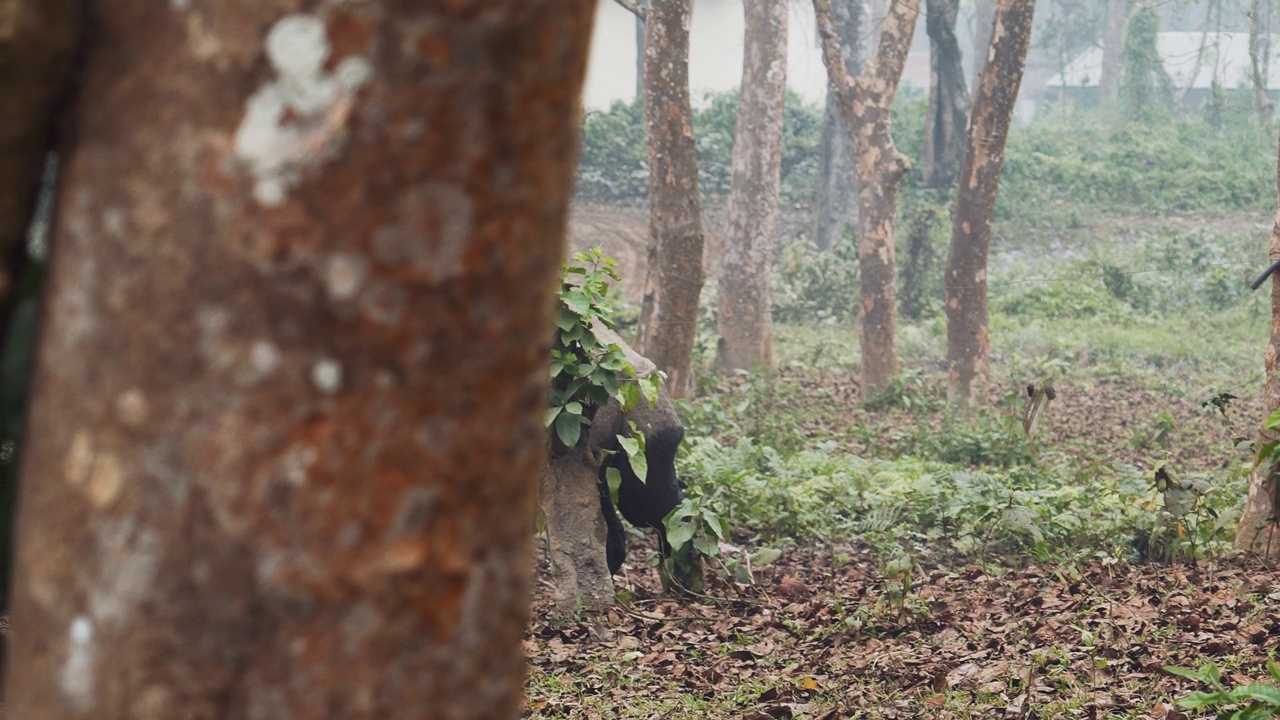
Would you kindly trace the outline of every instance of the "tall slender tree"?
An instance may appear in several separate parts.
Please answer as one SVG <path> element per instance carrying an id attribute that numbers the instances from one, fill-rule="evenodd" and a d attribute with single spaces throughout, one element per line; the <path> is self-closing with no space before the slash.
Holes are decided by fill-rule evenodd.
<path id="1" fill-rule="evenodd" d="M 1103 50 L 1101 74 L 1099 80 L 1102 103 L 1114 103 L 1118 96 L 1125 23 L 1128 17 L 1132 0 L 1108 0 L 1103 31 Z"/>
<path id="2" fill-rule="evenodd" d="M 951 241 L 945 274 L 949 393 L 953 398 L 973 402 L 985 401 L 989 371 L 989 342 L 987 292 L 987 258 L 1006 141 L 1025 64 L 1036 0 L 998 0 L 990 53 L 975 95 L 968 131 L 967 146 L 957 191 Z"/>
<path id="3" fill-rule="evenodd" d="M 981 81 L 981 76 L 987 60 L 991 44 L 997 0 L 975 0 L 973 44 L 973 59 L 971 70 L 971 81 L 969 85 L 975 95 Z"/>
<path id="4" fill-rule="evenodd" d="M 931 76 L 924 141 L 922 145 L 921 173 L 926 186 L 935 189 L 948 189 L 954 184 L 963 154 L 965 131 L 969 110 L 969 96 L 966 88 L 960 47 L 955 32 L 959 0 L 927 0 L 926 26 L 931 48 L 930 62 Z"/>
<path id="5" fill-rule="evenodd" d="M 829 251 L 838 240 L 858 227 L 857 184 L 849 135 L 844 125 L 834 92 L 828 93 L 825 101 L 823 123 L 818 151 L 818 164 L 814 208 L 813 242 L 820 251 Z M 855 75 L 863 70 L 864 29 L 869 25 L 864 0 L 833 0 L 833 21 L 847 69 Z"/>
<path id="6" fill-rule="evenodd" d="M 1265 128 L 1270 127 L 1274 114 L 1274 104 L 1270 97 L 1269 86 L 1273 48 L 1272 41 L 1273 37 L 1272 32 L 1273 0 L 1251 0 L 1249 15 L 1249 49 L 1251 60 L 1251 83 L 1253 87 L 1254 103 L 1260 124 Z"/>
<path id="7" fill-rule="evenodd" d="M 467 3 L 322 3 L 245 0 L 92 0 L 95 22 L 74 114 L 78 132 L 65 157 L 23 481 L 6 712 L 13 718 L 296 718 L 367 717 L 516 718 L 521 704 L 535 482 L 543 453 L 554 281 L 560 266 L 594 1 L 588 0 L 479 0 Z"/>
<path id="8" fill-rule="evenodd" d="M 813 0 L 829 79 L 829 91 L 835 95 L 854 149 L 859 191 L 859 259 L 861 279 L 861 373 L 864 392 L 876 392 L 888 386 L 899 370 L 895 341 L 896 327 L 896 300 L 894 262 L 894 224 L 898 188 L 911 162 L 896 149 L 891 134 L 891 112 L 896 89 L 904 67 L 919 12 L 919 0 L 895 0 L 884 19 L 877 50 L 867 69 L 855 78 L 847 69 L 833 22 L 831 0 Z"/>
<path id="9" fill-rule="evenodd" d="M 1270 560 L 1280 560 L 1280 462 L 1271 461 L 1258 464 L 1252 475 L 1244 510 L 1240 519 L 1235 540 L 1236 548 L 1243 551 L 1260 553 Z M 1271 333 L 1264 357 L 1266 380 L 1263 395 L 1263 419 L 1267 418 L 1280 407 L 1280 277 L 1273 273 L 1271 283 Z M 1277 205 L 1268 257 L 1272 263 L 1280 262 L 1280 156 L 1277 165 Z M 1257 446 L 1261 448 L 1280 439 L 1280 434 L 1264 427 L 1258 433 Z"/>
<path id="10" fill-rule="evenodd" d="M 692 128 L 692 112 L 688 78 L 689 35 L 692 0 L 651 0 L 645 13 L 646 25 L 644 81 L 650 179 L 650 239 L 647 277 L 638 330 L 638 350 L 668 374 L 668 386 L 675 397 L 683 397 L 693 391 L 692 358 L 700 293 L 704 282 L 703 255 L 704 236 L 702 227 L 696 151 Z"/>
<path id="11" fill-rule="evenodd" d="M 718 283 L 718 365 L 721 370 L 750 369 L 773 366 L 772 327 L 770 312 L 770 276 L 778 207 L 786 84 L 787 0 L 744 0 L 745 30 L 743 76 L 739 100 L 732 164 L 732 181 L 729 205 L 729 230 Z"/>

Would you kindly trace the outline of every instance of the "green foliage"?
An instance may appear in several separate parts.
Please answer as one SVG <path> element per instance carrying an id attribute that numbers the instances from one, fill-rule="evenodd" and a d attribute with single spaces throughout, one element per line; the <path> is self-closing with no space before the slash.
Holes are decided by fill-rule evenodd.
<path id="1" fill-rule="evenodd" d="M 921 190 L 918 195 L 904 194 L 906 232 L 899 237 L 903 246 L 899 251 L 901 260 L 899 304 L 902 317 L 910 319 L 920 319 L 937 315 L 941 312 L 944 295 L 943 279 L 945 254 L 951 232 L 951 221 L 948 197 Z"/>
<path id="2" fill-rule="evenodd" d="M 579 197 L 598 202 L 638 201 L 648 197 L 648 161 L 643 104 L 637 100 L 630 103 L 617 102 L 609 110 L 586 113 L 583 121 L 582 147 L 578 170 L 577 193 Z M 707 93 L 701 107 L 694 110 L 693 124 L 698 155 L 701 192 L 710 196 L 726 196 L 730 189 L 732 148 L 736 132 L 737 92 Z M 785 102 L 780 198 L 787 203 L 809 203 L 812 198 L 817 168 L 817 148 L 821 137 L 822 111 L 806 103 L 796 94 L 788 92 Z"/>
<path id="3" fill-rule="evenodd" d="M 863 402 L 863 407 L 870 412 L 879 412 L 894 409 L 917 411 L 927 411 L 940 407 L 943 397 L 939 389 L 930 385 L 922 372 L 907 370 L 900 373 L 892 379 L 888 386 Z"/>
<path id="4" fill-rule="evenodd" d="M 1280 717 L 1280 664 L 1270 660 L 1266 666 L 1271 679 L 1271 683 L 1248 683 L 1229 688 L 1223 683 L 1221 671 L 1216 664 L 1210 662 L 1203 665 L 1197 670 L 1170 666 L 1163 668 L 1169 673 L 1198 681 L 1209 687 L 1210 691 L 1193 691 L 1175 703 L 1181 707 L 1196 711 L 1216 710 L 1218 720 L 1261 720 L 1267 718 Z"/>
<path id="5" fill-rule="evenodd" d="M 772 266 L 771 307 L 774 320 L 783 323 L 832 323 L 847 324 L 857 317 L 860 303 L 860 276 L 856 240 L 850 236 L 840 239 L 830 253 L 824 253 L 805 243 L 793 243 L 783 248 Z"/>
<path id="6" fill-rule="evenodd" d="M 611 293 L 613 284 L 619 280 L 614 259 L 605 256 L 596 248 L 575 254 L 562 271 L 560 301 L 556 319 L 557 330 L 551 353 L 551 395 L 545 421 L 548 428 L 552 428 L 557 450 L 577 448 L 598 408 L 616 397 L 625 408 L 633 407 L 641 396 L 656 398 L 659 375 L 632 382 L 625 381 L 637 375 L 618 345 L 603 345 L 592 331 L 594 325 L 613 329 Z M 635 457 L 627 443 L 635 446 L 643 441 L 629 438 L 623 443 L 630 456 Z"/>
<path id="7" fill-rule="evenodd" d="M 1143 208 L 1148 210 L 1181 211 L 1211 209 L 1256 209 L 1274 206 L 1275 174 L 1272 137 L 1249 118 L 1234 119 L 1217 129 L 1195 119 L 1160 118 L 1143 125 L 1110 126 L 1101 115 L 1082 115 L 1066 120 L 1051 117 L 1026 127 L 1014 126 L 1007 145 L 998 205 L 1000 217 L 1050 218 L 1056 208 L 1068 209 L 1066 202 L 1097 208 Z"/>
<path id="8" fill-rule="evenodd" d="M 630 103 L 616 102 L 606 111 L 593 111 L 585 114 L 582 125 L 582 139 L 577 179 L 576 192 L 579 197 L 599 201 L 637 200 L 647 197 L 649 184 L 647 145 L 643 103 L 638 98 Z"/>
<path id="9" fill-rule="evenodd" d="M 1134 121 L 1143 122 L 1167 113 L 1172 104 L 1172 82 L 1165 70 L 1157 46 L 1161 18 L 1159 8 L 1149 0 L 1142 0 L 1134 10 L 1125 26 L 1124 41 L 1121 58 L 1120 99 L 1125 117 Z"/>
<path id="10" fill-rule="evenodd" d="M 974 417 L 948 416 L 939 430 L 925 424 L 917 429 L 912 437 L 911 448 L 916 455 L 933 458 L 951 464 L 975 467 L 1010 468 L 1033 463 L 1035 459 L 1034 452 L 1018 420 L 1010 415 L 983 412 Z"/>
<path id="11" fill-rule="evenodd" d="M 823 121 L 821 109 L 807 104 L 795 92 L 787 91 L 784 107 L 780 198 L 785 203 L 809 203 L 812 199 L 817 170 L 817 156 Z M 694 126 L 698 150 L 701 189 L 704 194 L 715 196 L 727 196 L 731 188 L 732 172 L 732 149 L 736 133 L 738 91 L 722 93 L 707 93 L 704 97 L 704 107 L 694 112 Z"/>
<path id="12" fill-rule="evenodd" d="M 1148 476 L 1126 465 L 1077 465 L 1064 461 L 997 469 L 973 469 L 932 460 L 904 457 L 894 460 L 864 458 L 838 453 L 832 443 L 788 455 L 744 439 L 729 447 L 712 438 L 693 438 L 682 464 L 689 492 L 735 528 L 753 534 L 764 544 L 788 538 L 797 542 L 861 540 L 892 556 L 904 551 L 917 557 L 939 560 L 999 557 L 1009 561 L 1125 556 L 1139 557 L 1133 539 L 1165 524 Z M 1220 551 L 1230 547 L 1230 528 L 1205 523 L 1184 525 L 1182 532 L 1195 536 L 1168 535 L 1184 556 Z M 1237 472 L 1217 479 L 1231 485 L 1203 495 L 1205 505 L 1222 512 L 1234 506 L 1243 491 L 1246 476 Z"/>

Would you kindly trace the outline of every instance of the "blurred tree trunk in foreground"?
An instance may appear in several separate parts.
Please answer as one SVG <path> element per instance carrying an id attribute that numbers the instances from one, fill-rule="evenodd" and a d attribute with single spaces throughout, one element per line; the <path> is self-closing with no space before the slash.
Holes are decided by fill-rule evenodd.
<path id="1" fill-rule="evenodd" d="M 895 148 L 891 133 L 892 104 L 918 18 L 919 0 L 894 1 L 885 18 L 876 54 L 866 70 L 855 78 L 847 70 L 833 23 L 831 0 L 814 0 L 831 92 L 835 93 L 854 150 L 859 189 L 859 259 L 861 278 L 861 361 L 862 389 L 865 397 L 887 387 L 899 370 L 895 343 L 896 325 L 896 300 L 894 262 L 894 224 L 898 188 L 911 162 Z"/>
<path id="2" fill-rule="evenodd" d="M 594 1 L 488 0 L 459 4 L 99 0 L 78 103 L 76 144 L 66 149 L 22 488 L 8 709 L 13 718 L 516 718 L 521 704 L 535 484 L 544 455 L 551 311 L 574 167 L 580 100 Z"/>
<path id="3" fill-rule="evenodd" d="M 1115 102 L 1118 96 L 1125 23 L 1129 15 L 1130 0 L 1108 0 L 1104 28 L 1102 65 L 1100 79 L 1100 101 L 1104 106 Z"/>
<path id="4" fill-rule="evenodd" d="M 953 398 L 979 404 L 986 399 L 989 370 L 989 344 L 987 286 L 987 259 L 1006 141 L 1025 65 L 1036 0 L 999 0 L 991 51 L 975 94 L 965 156 L 958 185 L 951 240 L 944 280 L 946 299 L 949 395 Z"/>
<path id="5" fill-rule="evenodd" d="M 926 186 L 933 189 L 948 189 L 954 184 L 964 152 L 964 138 L 969 109 L 969 98 L 965 83 L 963 63 L 958 41 L 955 32 L 959 0 L 927 0 L 926 27 L 930 42 L 931 77 L 925 133 L 922 150 L 921 172 Z"/>
<path id="6" fill-rule="evenodd" d="M 778 211 L 784 108 L 786 86 L 787 0 L 744 0 L 745 26 L 744 62 L 732 162 L 732 184 L 729 205 L 729 229 L 718 286 L 718 364 L 720 371 L 774 367 L 770 307 L 770 276 Z"/>
<path id="7" fill-rule="evenodd" d="M 1252 474 L 1245 507 L 1240 519 L 1235 542 L 1236 549 L 1260 553 L 1270 560 L 1280 560 L 1280 463 L 1259 463 Z M 1271 276 L 1271 310 L 1272 314 L 1271 333 L 1264 357 L 1266 380 L 1263 396 L 1263 420 L 1280 408 L 1280 273 Z M 1277 159 L 1277 206 L 1269 252 L 1269 262 L 1280 261 L 1280 157 Z M 1272 432 L 1261 430 L 1257 440 L 1257 447 L 1280 439 Z"/>
<path id="8" fill-rule="evenodd" d="M 818 171 L 814 207 L 813 243 L 823 252 L 831 250 L 838 241 L 857 227 L 857 185 L 848 130 L 844 126 L 834 93 L 827 92 L 823 123 L 818 152 Z M 859 74 L 863 69 L 862 55 L 865 44 L 861 36 L 865 22 L 865 8 L 863 0 L 833 0 L 833 21 L 846 66 L 852 74 Z"/>
<path id="9" fill-rule="evenodd" d="M 694 388 L 692 357 L 700 294 L 704 280 L 703 259 L 704 234 L 702 229 L 696 148 L 692 128 L 692 114 L 688 76 L 689 35 L 692 0 L 651 0 L 646 15 L 644 82 L 650 180 L 650 240 L 645 294 L 637 334 L 637 350 L 655 362 L 668 376 L 668 387 L 676 398 L 691 394 Z"/>

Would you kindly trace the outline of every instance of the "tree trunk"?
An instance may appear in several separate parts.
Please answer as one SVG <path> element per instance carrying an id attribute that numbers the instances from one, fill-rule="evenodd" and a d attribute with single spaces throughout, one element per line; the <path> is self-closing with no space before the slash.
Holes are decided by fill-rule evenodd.
<path id="1" fill-rule="evenodd" d="M 1271 42 L 1272 36 L 1271 30 L 1272 4 L 1271 0 L 1252 0 L 1249 15 L 1250 26 L 1249 49 L 1251 60 L 1251 81 L 1253 86 L 1254 104 L 1261 126 L 1269 129 L 1274 113 L 1274 104 L 1270 97 L 1267 84 L 1269 75 L 1272 50 Z"/>
<path id="2" fill-rule="evenodd" d="M 830 251 L 844 235 L 857 226 L 857 185 L 848 130 L 844 126 L 834 93 L 827 93 L 818 157 L 818 175 L 816 183 L 813 238 L 815 246 L 822 252 Z M 860 73 L 863 67 L 862 55 L 865 45 L 860 36 L 864 26 L 865 10 L 863 0 L 833 0 L 833 20 L 846 66 L 854 73 Z"/>
<path id="3" fill-rule="evenodd" d="M 741 87 L 732 164 L 732 184 L 729 205 L 729 231 L 719 276 L 718 329 L 718 368 L 723 371 L 774 366 L 770 306 L 770 272 L 778 210 L 786 76 L 787 0 L 745 0 L 745 33 L 743 78 Z"/>
<path id="4" fill-rule="evenodd" d="M 847 71 L 832 20 L 831 0 L 814 0 L 831 90 L 835 94 L 854 149 L 859 190 L 859 257 L 861 280 L 861 344 L 863 393 L 874 393 L 887 387 L 899 371 L 896 350 L 896 299 L 894 269 L 894 224 L 898 186 L 911 163 L 896 149 L 891 134 L 891 115 L 893 100 L 911 42 L 919 10 L 919 0 L 894 2 L 883 22 L 877 52 L 868 68 L 856 78 Z"/>
<path id="5" fill-rule="evenodd" d="M 988 252 L 1006 140 L 1025 65 L 1036 0 L 999 0 L 992 50 L 975 95 L 964 160 L 957 193 L 951 242 L 945 274 L 949 377 L 949 393 L 954 398 L 978 404 L 986 398 L 989 369 L 989 344 L 986 276 Z"/>
<path id="6" fill-rule="evenodd" d="M 948 189 L 955 183 L 964 149 L 964 136 L 969 110 L 969 98 L 965 83 L 961 53 L 955 31 L 959 0 L 927 0 L 927 30 L 930 41 L 931 80 L 925 133 L 922 151 L 922 176 L 926 186 L 935 189 Z"/>
<path id="7" fill-rule="evenodd" d="M 677 399 L 693 391 L 692 354 L 698 316 L 699 297 L 704 280 L 703 259 L 703 234 L 688 76 L 689 32 L 692 0 L 652 0 L 646 15 L 645 72 L 645 112 L 648 131 L 648 152 L 650 167 L 650 240 L 646 289 L 639 320 L 637 349 L 667 373 L 670 390 Z"/>
<path id="8" fill-rule="evenodd" d="M 1105 18 L 1101 75 L 1099 79 L 1100 85 L 1101 101 L 1104 105 L 1114 103 L 1118 95 L 1124 34 L 1124 26 L 1128 16 L 1130 0 L 1108 0 Z"/>
<path id="9" fill-rule="evenodd" d="M 997 3 L 997 0 L 975 0 L 975 31 L 973 37 L 973 61 L 971 71 L 971 80 L 969 84 L 975 95 L 980 84 L 983 71 L 989 55 Z"/>
<path id="10" fill-rule="evenodd" d="M 464 4 L 99 0 L 76 113 L 76 146 L 67 148 L 23 474 L 7 709 L 14 718 L 290 718 L 301 720 L 339 717 L 516 718 L 520 712 L 536 480 L 546 443 L 547 356 L 578 133 L 580 101 L 594 1 L 486 0 Z"/>
<path id="11" fill-rule="evenodd" d="M 598 466 L 587 447 L 554 453 L 543 468 L 539 500 L 543 512 L 557 607 L 560 613 L 568 614 L 584 608 L 597 608 L 612 604 L 614 597 L 614 589 L 606 561 L 606 525 L 601 510 L 601 497 L 597 482 Z"/>
<path id="12" fill-rule="evenodd" d="M 1252 474 L 1245 507 L 1239 522 L 1235 543 L 1236 549 L 1260 553 L 1270 560 L 1280 560 L 1280 522 L 1276 519 L 1280 508 L 1280 463 L 1272 463 L 1265 467 L 1259 465 Z M 1271 281 L 1271 334 L 1264 358 L 1266 377 L 1263 399 L 1263 419 L 1268 418 L 1280 405 L 1280 277 L 1273 275 Z M 1277 206 L 1269 252 L 1269 262 L 1280 261 L 1280 158 L 1277 160 Z M 1274 433 L 1260 430 L 1257 442 L 1257 446 L 1279 439 Z"/>
<path id="13" fill-rule="evenodd" d="M 645 39 L 645 22 L 643 14 L 637 13 L 635 17 L 636 66 L 636 93 L 637 97 L 643 98 L 644 90 L 644 71 L 645 55 L 644 51 Z M 646 12 L 650 0 L 637 0 L 637 6 Z"/>

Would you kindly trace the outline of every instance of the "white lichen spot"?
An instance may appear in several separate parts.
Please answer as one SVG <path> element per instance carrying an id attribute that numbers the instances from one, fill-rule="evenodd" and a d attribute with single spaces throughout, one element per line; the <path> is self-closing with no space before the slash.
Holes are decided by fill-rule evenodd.
<path id="1" fill-rule="evenodd" d="M 122 423 L 130 427 L 137 427 L 144 423 L 149 414 L 149 404 L 142 390 L 135 387 L 128 390 L 118 396 L 116 402 L 117 415 Z"/>
<path id="2" fill-rule="evenodd" d="M 108 208 L 103 212 L 102 223 L 103 227 L 109 234 L 119 237 L 124 235 L 125 227 L 126 213 L 119 208 Z"/>
<path id="3" fill-rule="evenodd" d="M 137 528 L 134 523 L 126 521 L 100 523 L 96 528 L 96 548 L 98 575 L 90 590 L 89 603 L 93 617 L 101 624 L 122 625 L 136 610 L 139 604 L 148 593 L 157 573 L 162 552 L 162 542 L 155 532 Z"/>
<path id="4" fill-rule="evenodd" d="M 323 20 L 315 15 L 295 14 L 281 19 L 271 30 L 266 41 L 266 52 L 277 78 L 263 86 L 249 98 L 234 143 L 236 156 L 246 166 L 254 181 L 254 197 L 263 206 L 276 206 L 286 201 L 288 189 L 299 182 L 304 171 L 331 158 L 341 147 L 354 104 L 354 96 L 373 76 L 373 67 L 368 59 L 356 56 L 344 59 L 331 75 L 323 69 L 331 51 Z"/>
<path id="5" fill-rule="evenodd" d="M 94 456 L 91 439 L 87 431 L 82 430 L 75 433 L 70 447 L 64 460 L 63 466 L 64 478 L 70 485 L 78 487 L 84 484 L 93 468 Z"/>
<path id="6" fill-rule="evenodd" d="M 95 508 L 102 509 L 114 503 L 119 497 L 123 488 L 122 470 L 120 460 L 112 454 L 103 452 L 97 455 L 93 465 L 93 469 L 86 487 L 86 495 Z"/>
<path id="7" fill-rule="evenodd" d="M 291 448 L 286 452 L 281 460 L 280 466 L 281 476 L 285 482 L 296 487 L 300 487 L 306 484 L 311 466 L 315 463 L 319 456 L 318 450 L 311 446 L 301 446 Z"/>
<path id="8" fill-rule="evenodd" d="M 190 0 L 170 0 L 171 7 L 175 10 L 182 11 L 188 9 Z"/>
<path id="9" fill-rule="evenodd" d="M 365 260 L 358 256 L 346 254 L 340 254 L 330 257 L 325 269 L 325 284 L 331 298 L 340 301 L 350 300 L 356 296 L 363 284 L 368 272 L 368 266 Z"/>
<path id="10" fill-rule="evenodd" d="M 341 365 L 336 360 L 329 358 L 322 358 L 312 366 L 311 379 L 314 385 L 325 394 L 335 394 L 341 387 L 343 371 Z"/>
<path id="11" fill-rule="evenodd" d="M 281 358 L 279 351 L 273 343 L 264 340 L 260 340 L 253 343 L 250 350 L 250 364 L 254 372 L 260 375 L 269 374 L 279 366 Z"/>
<path id="12" fill-rule="evenodd" d="M 75 618 L 68 629 L 67 646 L 67 656 L 60 669 L 59 676 L 60 689 L 70 702 L 80 710 L 86 710 L 92 705 L 94 698 L 96 651 L 93 643 L 94 637 L 94 625 L 88 617 L 82 615 Z"/>

